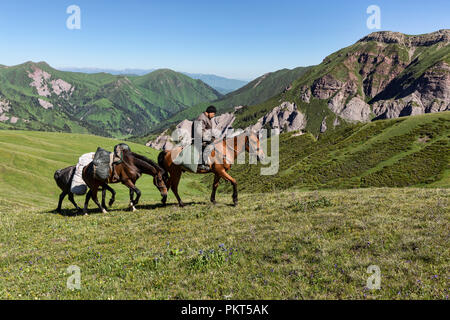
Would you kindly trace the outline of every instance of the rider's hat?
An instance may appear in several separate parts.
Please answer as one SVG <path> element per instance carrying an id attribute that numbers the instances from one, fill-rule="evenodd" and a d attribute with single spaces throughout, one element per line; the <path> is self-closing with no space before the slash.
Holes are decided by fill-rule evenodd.
<path id="1" fill-rule="evenodd" d="M 216 107 L 215 107 L 212 105 L 210 105 L 206 110 L 207 113 L 217 113 L 217 111 Z"/>

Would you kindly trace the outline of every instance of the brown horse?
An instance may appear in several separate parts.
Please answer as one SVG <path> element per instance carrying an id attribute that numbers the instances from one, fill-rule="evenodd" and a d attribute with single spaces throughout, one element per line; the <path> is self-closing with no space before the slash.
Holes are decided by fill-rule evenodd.
<path id="1" fill-rule="evenodd" d="M 216 203 L 215 198 L 217 188 L 221 178 L 231 183 L 233 187 L 233 193 L 232 197 L 234 205 L 237 205 L 238 201 L 237 183 L 235 179 L 226 172 L 230 170 L 231 166 L 238 157 L 244 150 L 248 152 L 255 150 L 258 161 L 266 156 L 260 147 L 260 141 L 258 135 L 253 132 L 246 133 L 214 143 L 214 148 L 209 157 L 209 171 L 199 171 L 196 173 L 213 173 L 215 174 L 210 201 L 214 204 Z M 182 150 L 181 146 L 168 151 L 162 151 L 158 157 L 158 164 L 166 171 L 165 178 L 167 188 L 172 190 L 177 199 L 179 206 L 183 207 L 184 205 L 178 193 L 178 187 L 182 173 L 187 170 L 180 165 L 175 164 L 173 159 L 176 159 Z M 167 197 L 163 196 L 162 201 L 164 205 L 167 201 Z"/>
<path id="2" fill-rule="evenodd" d="M 88 203 L 91 197 L 103 213 L 107 213 L 105 202 L 106 189 L 112 192 L 112 197 L 109 203 L 110 207 L 113 203 L 115 198 L 115 192 L 112 188 L 108 186 L 108 183 L 122 183 L 130 189 L 130 209 L 135 210 L 141 196 L 141 191 L 134 185 L 142 174 L 148 174 L 153 176 L 153 182 L 160 192 L 163 197 L 167 197 L 167 189 L 163 178 L 164 170 L 151 160 L 141 155 L 139 155 L 128 150 L 123 150 L 123 160 L 114 166 L 115 174 L 110 170 L 109 179 L 104 181 L 97 179 L 94 170 L 93 161 L 83 169 L 83 179 L 90 189 L 87 193 L 83 212 L 87 214 Z M 97 193 L 100 187 L 102 188 L 102 204 L 100 204 L 97 197 Z M 136 193 L 136 198 L 133 199 L 134 193 Z M 114 176 L 119 178 L 114 180 Z"/>

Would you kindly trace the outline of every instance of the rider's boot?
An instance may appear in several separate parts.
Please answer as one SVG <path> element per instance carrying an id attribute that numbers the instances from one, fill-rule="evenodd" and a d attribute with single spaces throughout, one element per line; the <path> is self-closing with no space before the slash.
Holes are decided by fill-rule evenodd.
<path id="1" fill-rule="evenodd" d="M 200 159 L 201 159 L 201 163 L 198 164 L 197 170 L 200 171 L 209 171 L 211 170 L 210 166 L 206 165 L 205 163 L 205 159 L 203 157 L 205 149 L 207 145 L 205 142 L 202 146 L 202 151 Z"/>

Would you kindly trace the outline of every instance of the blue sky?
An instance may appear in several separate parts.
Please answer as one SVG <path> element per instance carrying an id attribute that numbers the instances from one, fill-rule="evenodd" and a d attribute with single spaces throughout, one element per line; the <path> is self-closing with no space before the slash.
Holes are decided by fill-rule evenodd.
<path id="1" fill-rule="evenodd" d="M 20 0 L 8 1 L 0 0 L 0 37 L 2 45 L 0 52 L 0 64 L 13 65 L 29 61 L 45 61 L 55 67 L 91 67 L 117 69 L 132 68 L 146 69 L 165 68 L 194 73 L 211 73 L 234 78 L 251 79 L 270 71 L 320 63 L 324 57 L 341 48 L 350 45 L 374 30 L 369 30 L 366 25 L 368 5 L 376 4 L 381 8 L 381 30 L 389 30 L 412 34 L 426 33 L 450 27 L 450 0 L 397 0 L 393 1 L 365 0 L 332 1 L 270 0 L 210 1 L 182 0 L 149 1 L 41 0 Z M 81 30 L 66 29 L 67 7 L 74 4 L 81 8 Z"/>

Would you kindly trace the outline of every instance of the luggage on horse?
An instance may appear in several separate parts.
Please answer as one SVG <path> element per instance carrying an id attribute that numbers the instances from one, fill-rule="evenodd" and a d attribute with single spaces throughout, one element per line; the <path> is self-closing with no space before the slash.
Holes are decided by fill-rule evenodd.
<path id="1" fill-rule="evenodd" d="M 110 176 L 110 171 L 112 163 L 112 158 L 113 154 L 100 147 L 98 147 L 93 160 L 94 173 L 96 178 L 100 180 L 108 180 Z"/>
<path id="2" fill-rule="evenodd" d="M 87 191 L 87 186 L 82 177 L 83 168 L 93 161 L 93 159 L 95 154 L 96 153 L 92 152 L 83 155 L 79 158 L 72 181 L 71 188 L 71 192 L 76 195 L 84 195 Z"/>

